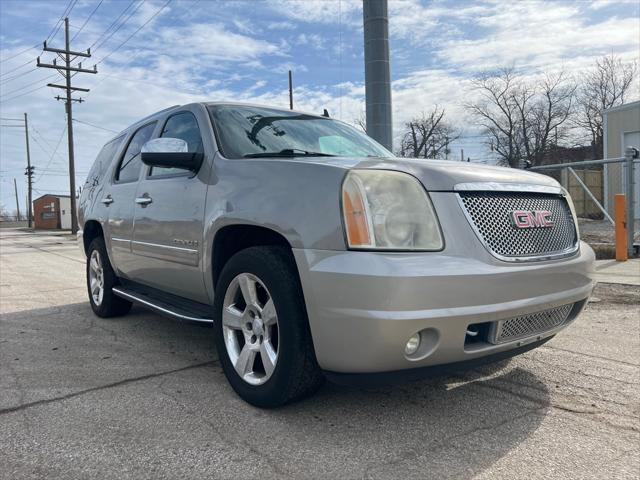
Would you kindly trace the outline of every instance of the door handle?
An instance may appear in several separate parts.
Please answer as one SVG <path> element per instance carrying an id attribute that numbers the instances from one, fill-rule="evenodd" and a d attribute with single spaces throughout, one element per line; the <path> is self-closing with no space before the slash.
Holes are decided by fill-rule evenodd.
<path id="1" fill-rule="evenodd" d="M 102 203 L 105 205 L 108 205 L 114 202 L 113 197 L 112 199 L 111 195 L 108 195 L 102 199 L 101 202 Z"/>
<path id="2" fill-rule="evenodd" d="M 144 207 L 149 204 L 152 203 L 152 198 L 148 196 L 144 195 L 146 196 L 138 197 L 135 199 L 135 203 L 140 205 Z"/>

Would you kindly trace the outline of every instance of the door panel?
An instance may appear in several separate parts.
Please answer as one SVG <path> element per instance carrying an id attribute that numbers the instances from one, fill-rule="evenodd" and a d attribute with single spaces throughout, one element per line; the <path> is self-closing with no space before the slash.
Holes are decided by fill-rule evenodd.
<path id="1" fill-rule="evenodd" d="M 133 230 L 134 200 L 137 186 L 137 182 L 124 184 L 114 185 L 107 189 L 108 193 L 104 198 L 105 201 L 110 200 L 107 209 L 108 216 L 106 232 L 107 238 L 107 242 L 110 242 L 110 259 L 119 276 L 127 277 L 130 271 L 134 259 L 131 252 L 131 242 Z"/>
<path id="2" fill-rule="evenodd" d="M 156 126 L 156 121 L 140 127 L 132 136 L 124 153 L 116 166 L 112 183 L 105 190 L 102 197 L 97 200 L 107 207 L 107 241 L 110 245 L 111 261 L 118 274 L 127 278 L 135 268 L 136 259 L 131 251 L 131 242 L 133 238 L 133 230 L 135 210 L 135 201 L 139 178 L 142 167 L 140 159 L 140 151 L 143 144 L 151 137 Z"/>
<path id="3" fill-rule="evenodd" d="M 136 271 L 132 273 L 137 281 L 170 293 L 205 303 L 209 301 L 205 290 L 201 265 L 204 210 L 209 169 L 207 164 L 212 154 L 207 155 L 201 139 L 203 119 L 197 117 L 198 111 L 187 110 L 172 114 L 163 126 L 160 136 L 184 139 L 187 143 L 190 151 L 205 152 L 204 164 L 196 176 L 187 170 L 147 168 L 147 174 L 140 182 L 136 199 L 139 203 L 135 204 L 135 223 L 132 250 L 136 258 Z"/>
<path id="4" fill-rule="evenodd" d="M 136 254 L 147 257 L 174 262 L 185 265 L 194 266 L 198 266 L 199 262 L 199 252 L 197 249 L 193 249 L 143 242 L 134 240 L 133 244 Z"/>

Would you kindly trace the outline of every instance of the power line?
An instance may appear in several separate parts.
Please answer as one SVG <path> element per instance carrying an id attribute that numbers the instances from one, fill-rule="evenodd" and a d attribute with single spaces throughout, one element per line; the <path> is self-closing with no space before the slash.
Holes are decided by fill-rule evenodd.
<path id="1" fill-rule="evenodd" d="M 61 27 L 63 23 L 63 19 L 68 17 L 75 6 L 78 0 L 71 0 L 67 7 L 63 12 L 56 25 L 52 31 L 48 37 L 47 35 L 46 42 L 54 38 Z"/>
<path id="2" fill-rule="evenodd" d="M 1 100 L 0 99 L 0 103 L 5 103 L 15 99 L 26 95 L 34 92 L 43 88 L 46 88 L 47 85 L 42 85 L 44 86 L 37 87 L 33 89 L 15 96 L 7 99 Z"/>
<path id="3" fill-rule="evenodd" d="M 37 67 L 33 67 L 33 68 L 25 72 L 22 72 L 7 78 L 3 79 L 0 85 L 3 85 L 9 83 L 14 80 L 25 76 L 37 70 Z M 32 63 L 34 59 L 33 59 L 28 63 Z"/>
<path id="4" fill-rule="evenodd" d="M 70 0 L 70 2 L 67 6 L 58 20 L 50 32 L 46 39 L 47 41 L 54 36 L 60 28 L 63 18 L 71 12 L 78 0 Z M 10 60 L 31 50 L 38 50 L 40 45 L 38 44 L 27 48 L 5 59 L 0 60 L 0 63 Z M 3 84 L 24 76 L 37 70 L 37 68 L 32 68 L 32 69 L 13 76 L 12 77 L 3 79 Z M 0 73 L 0 77 L 16 71 L 34 61 L 36 59 L 32 59 L 27 62 L 7 71 Z M 23 95 L 19 95 L 17 98 Z"/>
<path id="5" fill-rule="evenodd" d="M 46 155 L 50 154 L 49 153 L 46 148 L 42 146 L 39 141 L 35 136 L 32 136 L 31 140 L 33 140 L 45 154 Z"/>
<path id="6" fill-rule="evenodd" d="M 66 125 L 61 133 L 55 148 L 51 154 L 51 155 L 46 165 L 43 170 L 47 169 L 51 163 L 59 147 L 63 137 L 67 129 Z M 36 180 L 36 182 L 40 180 L 40 179 L 44 173 L 44 170 Z"/>
<path id="7" fill-rule="evenodd" d="M 96 7 L 93 10 L 89 15 L 77 32 L 74 35 L 71 40 L 72 41 L 74 40 L 85 27 L 90 20 L 101 5 L 102 4 L 104 0 L 100 0 Z"/>
<path id="8" fill-rule="evenodd" d="M 79 123 L 87 125 L 92 127 L 95 128 L 107 131 L 116 134 L 120 132 L 116 131 L 106 128 L 84 121 L 79 120 L 75 118 L 73 118 L 73 121 Z"/>
<path id="9" fill-rule="evenodd" d="M 128 38 L 121 44 L 119 46 L 104 57 L 97 63 L 99 63 L 103 61 L 114 52 L 121 47 L 141 29 L 147 24 L 164 9 L 171 0 L 169 0 L 166 4 L 161 7 L 157 12 L 140 27 Z M 94 87 L 94 89 L 106 80 L 115 74 L 106 74 Z M 135 81 L 131 80 L 125 78 L 121 78 L 122 80 L 129 81 Z M 157 85 L 156 83 L 150 82 L 145 82 L 150 84 Z M 133 0 L 129 6 L 134 3 L 135 0 Z M 195 4 L 200 0 L 196 0 Z"/>
<path id="10" fill-rule="evenodd" d="M 7 61 L 17 57 L 27 52 L 32 49 L 38 50 L 39 44 L 34 45 L 36 46 L 32 46 L 25 49 L 9 57 L 0 60 L 0 63 L 3 63 Z M 7 73 L 9 72 L 4 72 Z"/>
<path id="11" fill-rule="evenodd" d="M 129 8 L 134 4 L 136 0 L 132 0 L 125 8 L 120 14 L 107 28 L 103 33 L 99 35 L 90 47 L 91 48 L 93 48 L 110 30 Z"/>
<path id="12" fill-rule="evenodd" d="M 2 77 L 19 69 L 27 65 L 31 64 L 32 60 L 33 59 L 31 59 L 26 62 L 10 70 L 4 71 L 5 72 L 0 72 L 0 77 Z"/>
<path id="13" fill-rule="evenodd" d="M 168 1 L 161 6 L 154 14 L 137 29 L 124 41 L 114 49 L 108 54 L 101 59 L 96 63 L 99 64 L 104 61 L 123 46 L 134 36 L 143 28 L 149 23 L 165 9 L 172 0 L 166 0 Z"/>
<path id="14" fill-rule="evenodd" d="M 35 84 L 40 83 L 58 76 L 55 74 L 53 74 L 30 83 L 26 84 L 19 88 L 18 88 L 6 93 L 3 93 L 2 96 L 7 96 L 17 92 L 19 92 Z"/>
<path id="15" fill-rule="evenodd" d="M 132 11 L 129 15 L 107 38 L 104 38 L 111 29 L 116 25 L 129 9 L 132 5 L 133 6 L 136 0 L 132 0 L 131 2 L 121 13 L 94 42 L 89 48 L 96 48 L 93 50 L 96 50 L 103 45 L 106 41 L 110 39 L 112 35 L 126 23 L 126 22 L 132 15 L 142 4 L 144 0 L 141 0 L 137 7 Z M 100 42 L 97 46 L 95 45 Z"/>
<path id="16" fill-rule="evenodd" d="M 57 145 L 55 149 L 54 149 L 47 139 L 44 136 L 40 131 L 36 129 L 34 125 L 32 123 L 31 128 L 32 132 L 37 134 L 39 137 L 46 145 L 49 150 L 47 153 L 47 156 L 52 150 L 55 153 L 57 150 Z M 64 157 L 60 156 L 61 159 L 64 160 Z"/>

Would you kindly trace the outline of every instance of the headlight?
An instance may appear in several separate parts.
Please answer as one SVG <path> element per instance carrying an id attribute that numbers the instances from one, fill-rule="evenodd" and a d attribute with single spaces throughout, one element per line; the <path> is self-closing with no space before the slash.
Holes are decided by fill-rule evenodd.
<path id="1" fill-rule="evenodd" d="M 413 176 L 400 172 L 381 170 L 352 170 L 347 175 L 343 184 L 342 197 L 342 206 L 347 239 L 349 248 L 400 250 L 440 250 L 444 247 L 437 218 L 430 200 L 421 184 Z"/>

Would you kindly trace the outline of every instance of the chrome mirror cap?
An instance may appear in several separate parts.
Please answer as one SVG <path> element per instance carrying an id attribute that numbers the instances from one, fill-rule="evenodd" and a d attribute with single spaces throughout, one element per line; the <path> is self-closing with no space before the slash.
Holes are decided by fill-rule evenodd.
<path id="1" fill-rule="evenodd" d="M 176 138 L 165 137 L 163 138 L 158 138 L 150 140 L 142 146 L 141 153 L 188 153 L 188 145 L 186 141 Z"/>

